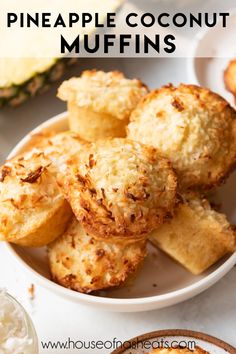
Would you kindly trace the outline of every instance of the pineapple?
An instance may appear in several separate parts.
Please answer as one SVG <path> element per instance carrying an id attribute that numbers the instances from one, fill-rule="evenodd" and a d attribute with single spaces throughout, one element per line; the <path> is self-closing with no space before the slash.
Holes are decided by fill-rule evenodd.
<path id="1" fill-rule="evenodd" d="M 61 78 L 67 67 L 77 62 L 78 58 L 54 58 L 46 59 L 44 58 L 40 59 L 36 58 L 32 59 L 26 58 L 0 58 L 0 107 L 7 105 L 15 107 L 21 104 L 31 97 L 44 92 L 49 88 L 51 84 Z"/>
<path id="2" fill-rule="evenodd" d="M 6 55 L 6 57 L 0 56 L 0 108 L 6 105 L 13 106 L 17 106 L 21 104 L 31 97 L 43 92 L 54 82 L 58 80 L 63 74 L 67 66 L 77 62 L 77 58 L 60 57 L 57 46 L 52 48 L 53 38 L 53 34 L 47 36 L 46 32 L 21 31 L 15 30 L 14 34 L 15 41 L 22 44 L 19 51 L 15 51 L 14 44 L 10 45 L 10 53 L 15 55 Z M 94 13 L 94 8 L 99 16 L 101 23 L 105 22 L 108 13 L 114 13 L 125 0 L 104 0 L 100 1 L 92 0 L 70 0 L 68 1 L 53 1 L 49 2 L 52 10 L 61 14 L 66 18 L 72 9 L 79 14 L 84 13 Z M 10 6 L 6 0 L 3 8 L 6 13 L 12 9 L 16 8 L 18 13 L 20 0 L 12 0 Z M 42 0 L 35 0 L 30 2 L 32 13 L 37 13 L 40 8 L 43 12 Z M 96 31 L 96 20 L 93 19 L 81 33 L 91 34 Z M 73 38 L 78 35 L 78 26 L 67 27 L 67 33 L 69 37 Z M 56 54 L 51 54 L 51 58 L 44 58 L 49 47 L 52 51 L 49 53 L 58 53 Z M 42 59 L 37 55 L 43 52 Z M 58 32 L 53 32 L 58 39 Z M 6 36 L 4 43 L 8 44 Z M 37 47 L 32 44 L 37 42 Z M 26 5 L 25 9 L 29 9 Z M 28 48 L 33 50 L 27 50 Z"/>

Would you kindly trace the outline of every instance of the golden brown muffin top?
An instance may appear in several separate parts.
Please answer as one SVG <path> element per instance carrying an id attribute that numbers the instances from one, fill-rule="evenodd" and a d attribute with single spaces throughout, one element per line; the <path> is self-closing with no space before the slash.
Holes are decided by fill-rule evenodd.
<path id="1" fill-rule="evenodd" d="M 0 170 L 0 202 L 1 206 L 0 211 L 0 238 L 4 238 L 7 234 L 16 235 L 20 233 L 21 237 L 38 227 L 53 211 L 57 206 L 61 204 L 64 199 L 56 183 L 56 174 L 54 169 L 51 165 L 50 160 L 39 150 L 35 149 L 29 152 L 14 158 L 3 165 Z"/>
<path id="2" fill-rule="evenodd" d="M 236 112 L 223 98 L 208 90 L 197 86 L 181 84 L 178 88 L 170 85 L 152 92 L 143 99 L 131 115 L 131 122 L 128 126 L 128 138 L 156 147 L 171 160 L 180 178 L 179 179 L 181 185 L 189 187 L 197 186 L 206 188 L 218 184 L 224 179 L 234 166 L 236 161 Z"/>
<path id="3" fill-rule="evenodd" d="M 75 102 L 80 107 L 88 108 L 96 112 L 108 114 L 120 119 L 124 119 L 128 118 L 131 112 L 135 107 L 139 101 L 148 91 L 147 87 L 140 81 L 136 79 L 131 80 L 126 78 L 122 73 L 117 71 L 107 72 L 92 70 L 87 70 L 78 78 L 72 78 L 69 80 L 63 82 L 58 91 L 58 97 L 64 101 Z"/>
<path id="4" fill-rule="evenodd" d="M 60 176 L 60 184 L 76 216 L 88 233 L 94 236 L 108 238 L 113 236 L 117 237 L 138 238 L 142 237 L 161 224 L 164 218 L 170 214 L 175 204 L 176 194 L 176 177 L 169 161 L 158 154 L 155 149 L 130 140 L 117 138 L 92 143 L 67 162 L 65 175 Z"/>
<path id="5" fill-rule="evenodd" d="M 37 145 L 43 152 L 47 158 L 49 158 L 53 165 L 58 169 L 62 166 L 65 161 L 72 155 L 77 154 L 80 150 L 87 142 L 74 132 L 70 131 L 60 132 L 62 133 L 53 134 L 50 136 L 42 136 L 42 141 Z"/>

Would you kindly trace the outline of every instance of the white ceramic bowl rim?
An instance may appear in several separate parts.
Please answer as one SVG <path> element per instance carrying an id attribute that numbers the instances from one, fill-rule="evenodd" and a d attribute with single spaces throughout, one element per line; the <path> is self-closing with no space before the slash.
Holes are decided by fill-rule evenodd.
<path id="1" fill-rule="evenodd" d="M 169 300 L 169 305 L 172 305 L 196 295 L 205 290 L 222 278 L 227 272 L 231 270 L 236 263 L 236 252 L 232 255 L 218 268 L 204 278 L 191 285 L 189 285 L 181 289 L 164 294 L 146 297 L 134 298 L 122 298 L 124 299 L 102 297 L 93 295 L 84 294 L 65 288 L 58 284 L 46 278 L 33 269 L 19 256 L 10 243 L 6 243 L 7 250 L 11 253 L 24 268 L 33 275 L 35 279 L 39 281 L 43 285 L 56 293 L 58 292 L 63 296 L 70 296 L 70 298 L 80 300 L 86 303 L 91 302 L 104 305 L 121 305 L 127 307 L 133 305 L 157 304 Z M 32 131 L 21 140 L 12 151 L 8 157 L 11 158 L 29 141 L 32 135 L 50 127 L 53 124 L 64 120 L 67 114 L 66 111 L 48 120 Z"/>
<path id="2" fill-rule="evenodd" d="M 192 45 L 190 45 L 190 54 L 187 60 L 187 72 L 190 84 L 194 84 L 199 85 L 199 82 L 196 74 L 195 65 L 195 60 L 201 57 L 197 57 L 196 54 L 199 47 L 199 45 L 201 41 L 210 31 L 214 30 L 214 26 L 213 28 L 205 28 L 199 31 L 196 35 L 193 40 Z M 236 12 L 235 8 L 229 10 L 230 16 L 235 16 Z"/>

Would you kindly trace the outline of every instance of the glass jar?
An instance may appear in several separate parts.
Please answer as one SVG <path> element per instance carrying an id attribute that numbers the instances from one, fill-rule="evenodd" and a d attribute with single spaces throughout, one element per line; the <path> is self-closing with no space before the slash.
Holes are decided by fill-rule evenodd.
<path id="1" fill-rule="evenodd" d="M 6 292 L 4 290 L 0 290 L 0 352 L 12 354 L 23 352 L 25 354 L 38 354 L 38 341 L 36 332 L 32 321 L 27 313 L 21 304 L 14 298 Z"/>

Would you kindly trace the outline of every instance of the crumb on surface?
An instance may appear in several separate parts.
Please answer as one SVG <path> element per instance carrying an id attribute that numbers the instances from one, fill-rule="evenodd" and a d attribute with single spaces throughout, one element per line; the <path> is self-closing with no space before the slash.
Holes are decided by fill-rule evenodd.
<path id="1" fill-rule="evenodd" d="M 35 299 L 35 285 L 32 283 L 28 289 L 28 292 L 30 296 L 30 299 L 33 300 Z"/>

